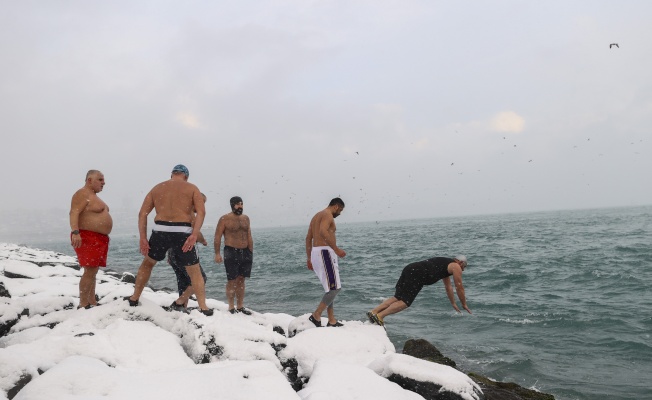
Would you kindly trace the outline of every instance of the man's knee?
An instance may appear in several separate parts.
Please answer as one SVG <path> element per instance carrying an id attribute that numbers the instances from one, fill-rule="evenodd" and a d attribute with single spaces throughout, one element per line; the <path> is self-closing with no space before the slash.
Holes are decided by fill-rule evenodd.
<path id="1" fill-rule="evenodd" d="M 141 265 L 141 268 L 153 269 L 153 268 L 157 262 L 157 261 L 146 255 Z"/>
<path id="2" fill-rule="evenodd" d="M 195 265 L 186 266 L 186 271 L 189 276 L 191 280 L 196 279 L 202 279 L 201 273 L 200 269 L 199 264 L 193 264 Z"/>
<path id="3" fill-rule="evenodd" d="M 99 267 L 83 267 L 83 277 L 92 278 L 94 278 L 96 275 L 99 269 Z"/>

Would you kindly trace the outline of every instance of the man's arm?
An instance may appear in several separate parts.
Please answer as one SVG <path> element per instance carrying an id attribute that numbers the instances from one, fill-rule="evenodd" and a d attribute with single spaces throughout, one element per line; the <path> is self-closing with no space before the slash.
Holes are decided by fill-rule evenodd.
<path id="1" fill-rule="evenodd" d="M 329 229 L 332 224 L 334 224 L 334 219 L 332 215 L 326 214 L 322 219 L 320 223 L 319 230 L 320 235 L 323 239 L 333 250 L 339 257 L 343 257 L 347 254 L 343 250 L 338 248 L 336 244 L 336 237 L 334 233 Z"/>
<path id="2" fill-rule="evenodd" d="M 197 238 L 197 242 L 198 242 L 205 246 L 208 244 L 204 236 L 201 231 L 198 234 Z M 194 211 L 191 217 L 191 226 L 194 226 L 195 221 L 196 217 L 196 213 L 195 215 Z"/>
<path id="3" fill-rule="evenodd" d="M 446 277 L 442 279 L 443 281 L 447 296 L 452 306 L 458 313 L 461 312 L 456 304 L 455 300 L 454 293 L 449 277 Z"/>
<path id="4" fill-rule="evenodd" d="M 198 236 L 197 241 L 198 242 L 205 246 L 208 244 L 202 232 L 199 232 Z"/>
<path id="5" fill-rule="evenodd" d="M 195 187 L 193 194 L 193 205 L 195 210 L 195 214 L 192 225 L 193 229 L 192 233 L 196 238 L 200 234 L 200 230 L 203 224 L 206 214 L 204 201 L 198 188 Z"/>
<path id="6" fill-rule="evenodd" d="M 225 230 L 224 215 L 219 220 L 216 229 L 214 240 L 215 262 L 222 263 L 223 259 L 220 253 L 221 241 Z"/>
<path id="7" fill-rule="evenodd" d="M 463 307 L 467 312 L 471 314 L 471 310 L 468 307 L 466 301 L 465 293 L 462 281 L 462 271 L 460 266 L 456 263 L 450 263 L 449 266 L 449 271 L 452 273 L 455 286 L 455 290 L 458 297 Z"/>
<path id="8" fill-rule="evenodd" d="M 311 255 L 313 239 L 312 228 L 312 221 L 311 221 L 305 241 L 305 245 L 307 258 L 307 267 L 309 270 L 313 270 L 313 267 L 311 261 Z"/>
<path id="9" fill-rule="evenodd" d="M 147 218 L 149 214 L 154 208 L 154 204 L 152 195 L 151 190 L 146 196 L 144 200 L 138 215 L 138 225 L 140 240 L 140 251 L 142 255 L 146 256 L 149 251 L 149 244 L 147 238 Z"/>
<path id="10" fill-rule="evenodd" d="M 70 217 L 70 225 L 71 231 L 79 231 L 79 217 L 85 208 L 88 203 L 88 199 L 80 192 L 82 191 L 77 191 L 73 196 L 71 202 L 71 207 L 69 215 Z M 79 248 L 82 243 L 81 235 L 77 234 L 71 236 L 71 245 L 75 248 Z"/>
<path id="11" fill-rule="evenodd" d="M 253 253 L 253 249 L 254 247 L 253 243 L 253 239 L 251 231 L 251 224 L 249 219 L 247 216 L 248 230 L 248 246 L 249 250 Z"/>

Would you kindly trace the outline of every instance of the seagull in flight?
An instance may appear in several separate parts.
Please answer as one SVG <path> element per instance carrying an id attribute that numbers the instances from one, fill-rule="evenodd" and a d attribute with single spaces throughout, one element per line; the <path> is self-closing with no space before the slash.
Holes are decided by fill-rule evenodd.
<path id="1" fill-rule="evenodd" d="M 616 43 L 611 43 L 609 46 L 610 50 L 612 47 L 613 46 L 617 46 L 615 47 L 619 48 L 619 45 Z"/>

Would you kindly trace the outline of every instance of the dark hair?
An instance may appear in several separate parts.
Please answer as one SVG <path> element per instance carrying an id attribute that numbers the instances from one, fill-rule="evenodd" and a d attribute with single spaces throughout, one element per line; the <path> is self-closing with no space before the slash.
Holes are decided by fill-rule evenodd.
<path id="1" fill-rule="evenodd" d="M 329 208 L 331 206 L 337 205 L 342 207 L 343 209 L 345 206 L 345 204 L 341 198 L 337 197 L 331 200 L 329 204 Z"/>
<path id="2" fill-rule="evenodd" d="M 238 196 L 235 196 L 230 199 L 230 204 L 232 208 L 238 203 L 243 202 L 242 198 Z"/>

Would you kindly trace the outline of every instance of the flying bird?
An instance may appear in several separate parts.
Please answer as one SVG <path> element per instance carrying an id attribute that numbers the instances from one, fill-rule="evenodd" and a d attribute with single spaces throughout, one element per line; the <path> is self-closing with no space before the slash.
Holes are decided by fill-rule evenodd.
<path id="1" fill-rule="evenodd" d="M 610 50 L 612 47 L 613 46 L 617 46 L 615 47 L 619 48 L 619 45 L 616 43 L 611 43 L 609 46 Z"/>

